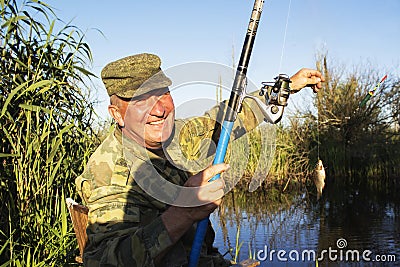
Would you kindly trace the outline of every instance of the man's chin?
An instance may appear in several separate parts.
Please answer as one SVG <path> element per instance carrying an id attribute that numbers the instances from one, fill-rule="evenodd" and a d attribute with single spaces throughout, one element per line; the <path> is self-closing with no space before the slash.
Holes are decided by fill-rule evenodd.
<path id="1" fill-rule="evenodd" d="M 150 139 L 152 144 L 157 145 L 161 144 L 167 141 L 169 138 L 171 134 L 164 134 L 166 135 L 158 136 L 154 136 L 151 138 Z"/>

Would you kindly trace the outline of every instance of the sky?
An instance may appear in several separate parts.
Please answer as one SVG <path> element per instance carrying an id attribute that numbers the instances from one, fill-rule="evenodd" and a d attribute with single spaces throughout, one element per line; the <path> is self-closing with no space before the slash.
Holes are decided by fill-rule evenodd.
<path id="1" fill-rule="evenodd" d="M 163 70 L 173 69 L 186 63 L 207 62 L 225 66 L 229 68 L 238 62 L 254 1 L 224 0 L 208 0 L 196 1 L 158 0 L 139 1 L 127 0 L 104 1 L 100 0 L 44 0 L 51 5 L 60 19 L 76 26 L 86 33 L 86 41 L 92 49 L 93 57 L 92 72 L 99 76 L 102 68 L 108 63 L 123 57 L 143 52 L 154 53 L 160 56 Z M 248 70 L 247 76 L 256 87 L 265 81 L 271 81 L 280 73 L 292 75 L 302 67 L 315 68 L 315 58 L 318 51 L 327 51 L 333 63 L 342 64 L 347 68 L 368 62 L 381 71 L 399 74 L 400 52 L 400 0 L 363 1 L 347 0 L 266 0 L 264 6 Z M 184 116 L 199 108 L 191 104 L 192 99 L 205 99 L 206 104 L 215 103 L 215 85 L 191 85 L 178 88 L 172 92 L 177 108 L 186 106 L 179 115 Z M 100 103 L 97 107 L 97 111 L 101 118 L 107 118 L 108 97 L 100 79 L 94 79 L 93 95 Z M 301 92 L 290 98 L 289 105 L 306 101 L 310 90 Z M 229 88 L 223 91 L 223 98 L 229 97 Z M 210 67 L 210 73 L 218 70 Z"/>

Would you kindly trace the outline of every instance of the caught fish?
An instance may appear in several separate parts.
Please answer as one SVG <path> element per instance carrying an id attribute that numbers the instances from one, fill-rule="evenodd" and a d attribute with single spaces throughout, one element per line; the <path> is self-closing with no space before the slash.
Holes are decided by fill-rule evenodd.
<path id="1" fill-rule="evenodd" d="M 322 191 L 325 185 L 325 177 L 326 179 L 325 169 L 323 165 L 322 160 L 319 159 L 315 169 L 314 172 L 314 181 L 317 191 L 317 200 L 319 200 L 322 195 Z"/>

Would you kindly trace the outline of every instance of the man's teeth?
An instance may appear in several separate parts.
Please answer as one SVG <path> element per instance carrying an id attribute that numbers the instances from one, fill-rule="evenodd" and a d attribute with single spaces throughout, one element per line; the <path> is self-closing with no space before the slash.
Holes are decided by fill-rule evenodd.
<path id="1" fill-rule="evenodd" d="M 165 120 L 161 120 L 157 121 L 151 122 L 148 124 L 153 125 L 162 124 Z"/>

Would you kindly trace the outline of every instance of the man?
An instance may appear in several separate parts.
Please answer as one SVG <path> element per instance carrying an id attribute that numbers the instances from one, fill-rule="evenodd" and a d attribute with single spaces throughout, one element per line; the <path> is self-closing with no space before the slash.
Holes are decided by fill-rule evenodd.
<path id="1" fill-rule="evenodd" d="M 117 126 L 92 155 L 83 174 L 76 179 L 77 189 L 89 209 L 89 219 L 87 228 L 88 242 L 84 255 L 84 266 L 186 266 L 195 230 L 196 222 L 206 217 L 218 207 L 224 194 L 224 179 L 208 182 L 214 175 L 225 171 L 230 167 L 226 164 L 220 164 L 204 168 L 204 163 L 211 157 L 204 147 L 204 139 L 216 139 L 215 131 L 219 127 L 215 120 L 219 107 L 213 109 L 204 116 L 190 120 L 175 120 L 174 104 L 168 88 L 172 83 L 161 70 L 161 61 L 155 54 L 140 54 L 118 60 L 105 66 L 101 75 L 110 98 L 109 112 Z M 207 232 L 200 258 L 199 266 L 225 266 L 230 265 L 212 245 L 214 238 L 214 233 L 210 225 Z M 302 69 L 292 77 L 292 88 L 295 92 L 307 85 L 314 85 L 315 90 L 319 89 L 324 78 L 317 70 Z M 247 114 L 245 126 L 246 130 L 253 128 L 259 123 L 245 104 L 242 113 Z"/>

